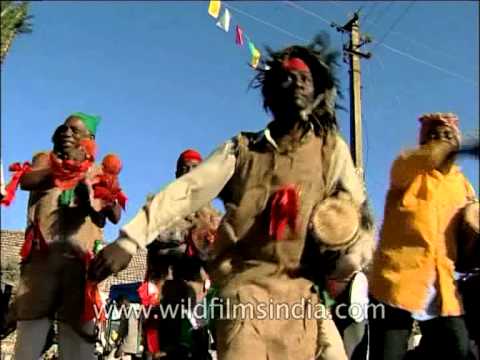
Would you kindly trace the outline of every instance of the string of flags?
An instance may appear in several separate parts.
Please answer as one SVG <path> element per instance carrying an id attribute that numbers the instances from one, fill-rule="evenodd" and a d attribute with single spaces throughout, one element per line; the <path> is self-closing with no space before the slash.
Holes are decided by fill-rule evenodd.
<path id="1" fill-rule="evenodd" d="M 208 10 L 209 15 L 218 20 L 216 24 L 219 28 L 228 33 L 230 30 L 230 26 L 232 17 L 229 9 L 225 7 L 221 16 L 220 15 L 222 8 L 221 0 L 210 0 Z M 250 39 L 241 27 L 237 24 L 235 27 L 235 43 L 239 46 L 243 47 L 246 43 L 250 52 L 251 57 L 250 66 L 256 69 L 259 64 L 261 56 L 261 52 L 257 49 L 255 45 Z"/>

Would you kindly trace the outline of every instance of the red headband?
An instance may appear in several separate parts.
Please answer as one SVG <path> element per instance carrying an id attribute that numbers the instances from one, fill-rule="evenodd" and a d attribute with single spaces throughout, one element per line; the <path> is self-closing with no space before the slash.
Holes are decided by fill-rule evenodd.
<path id="1" fill-rule="evenodd" d="M 186 150 L 180 154 L 179 161 L 184 162 L 192 160 L 195 160 L 201 162 L 202 160 L 200 153 L 192 149 L 188 149 Z"/>
<path id="2" fill-rule="evenodd" d="M 284 60 L 282 66 L 287 70 L 293 71 L 295 70 L 307 72 L 310 72 L 310 69 L 302 59 L 295 57 L 292 58 Z"/>

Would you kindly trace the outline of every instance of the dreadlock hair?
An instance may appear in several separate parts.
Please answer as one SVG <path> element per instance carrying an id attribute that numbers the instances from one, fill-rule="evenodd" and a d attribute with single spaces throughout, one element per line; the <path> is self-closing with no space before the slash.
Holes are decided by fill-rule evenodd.
<path id="1" fill-rule="evenodd" d="M 294 45 L 279 51 L 273 51 L 270 47 L 265 47 L 270 59 L 264 60 L 256 69 L 257 73 L 251 82 L 249 87 L 256 88 L 261 88 L 264 110 L 272 112 L 275 107 L 276 97 L 279 88 L 288 75 L 282 64 L 284 60 L 294 57 L 302 59 L 310 69 L 314 83 L 315 97 L 323 96 L 322 100 L 312 110 L 307 119 L 314 127 L 316 134 L 324 133 L 338 128 L 335 112 L 336 109 L 343 109 L 336 102 L 339 81 L 335 74 L 335 67 L 338 66 L 338 59 L 341 52 L 330 49 L 330 36 L 325 32 L 320 32 L 311 43 L 305 46 Z M 342 98 L 342 94 L 338 92 L 339 97 Z"/>

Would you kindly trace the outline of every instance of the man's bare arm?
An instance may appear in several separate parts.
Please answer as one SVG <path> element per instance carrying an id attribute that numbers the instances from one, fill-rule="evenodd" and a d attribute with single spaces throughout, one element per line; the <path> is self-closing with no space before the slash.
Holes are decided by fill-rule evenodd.
<path id="1" fill-rule="evenodd" d="M 49 157 L 47 153 L 39 153 L 33 157 L 32 164 L 32 170 L 26 173 L 21 177 L 20 182 L 20 186 L 22 190 L 28 191 L 41 190 L 45 190 L 53 187 L 53 180 L 51 171 L 49 163 Z"/>

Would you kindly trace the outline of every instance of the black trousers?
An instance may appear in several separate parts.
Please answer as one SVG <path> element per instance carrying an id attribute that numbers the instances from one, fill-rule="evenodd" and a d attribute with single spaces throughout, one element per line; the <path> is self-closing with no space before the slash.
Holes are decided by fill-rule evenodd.
<path id="1" fill-rule="evenodd" d="M 471 359 L 469 353 L 470 346 L 468 334 L 464 319 L 460 316 L 454 317 L 439 317 L 431 320 L 419 322 L 420 327 L 422 334 L 422 338 L 419 346 L 414 356 L 415 359 L 427 359 L 466 360 Z M 377 318 L 369 318 L 370 328 L 370 360 L 404 360 L 407 354 L 409 337 L 410 337 L 414 320 L 409 312 L 383 304 L 385 308 L 384 317 L 379 317 L 379 311 L 377 311 Z"/>

